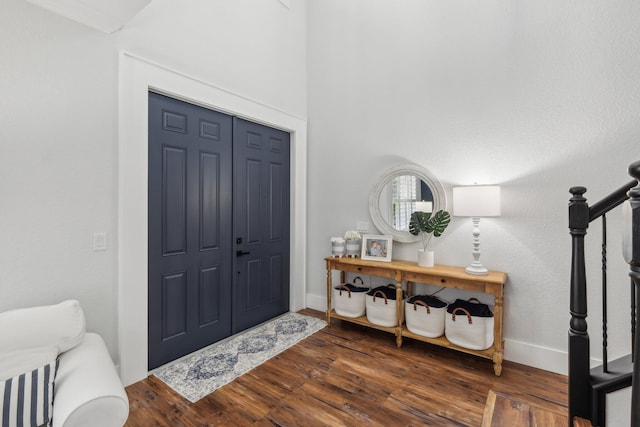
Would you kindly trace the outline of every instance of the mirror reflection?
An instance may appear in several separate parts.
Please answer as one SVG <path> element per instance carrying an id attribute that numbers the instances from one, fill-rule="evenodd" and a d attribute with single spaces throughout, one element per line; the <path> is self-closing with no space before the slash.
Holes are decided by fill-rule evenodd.
<path id="1" fill-rule="evenodd" d="M 379 199 L 379 206 L 383 219 L 394 229 L 400 231 L 409 231 L 409 223 L 411 215 L 414 211 L 432 212 L 434 199 L 432 192 L 427 183 L 414 175 L 401 175 L 390 179 L 389 183 L 383 187 Z"/>
<path id="2" fill-rule="evenodd" d="M 416 242 L 420 237 L 412 235 L 409 231 L 409 225 L 411 214 L 416 211 L 433 212 L 446 208 L 446 196 L 441 183 L 426 169 L 418 165 L 409 163 L 395 166 L 384 172 L 375 185 L 369 197 L 369 209 L 372 221 L 381 234 L 391 235 L 396 242 Z"/>

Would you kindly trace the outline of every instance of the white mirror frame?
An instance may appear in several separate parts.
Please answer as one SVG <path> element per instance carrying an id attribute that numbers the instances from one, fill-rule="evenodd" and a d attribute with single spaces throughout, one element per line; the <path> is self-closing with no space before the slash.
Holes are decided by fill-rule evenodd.
<path id="1" fill-rule="evenodd" d="M 433 212 L 440 210 L 447 210 L 447 205 L 446 194 L 442 185 L 437 178 L 426 169 L 416 164 L 402 164 L 390 168 L 383 173 L 371 192 L 369 199 L 369 210 L 371 218 L 374 224 L 382 234 L 387 234 L 393 236 L 393 240 L 398 242 L 409 243 L 418 241 L 421 237 L 412 235 L 410 232 L 397 230 L 385 220 L 380 210 L 380 197 L 385 188 L 393 178 L 406 175 L 414 175 L 427 184 L 431 190 L 433 195 Z"/>

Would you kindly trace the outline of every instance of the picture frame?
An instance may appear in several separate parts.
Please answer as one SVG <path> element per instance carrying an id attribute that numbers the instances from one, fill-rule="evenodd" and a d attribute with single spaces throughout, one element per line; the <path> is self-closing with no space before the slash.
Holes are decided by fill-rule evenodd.
<path id="1" fill-rule="evenodd" d="M 382 235 L 364 234 L 362 238 L 361 259 L 365 260 L 390 262 L 392 258 L 392 246 L 393 240 L 391 235 Z"/>

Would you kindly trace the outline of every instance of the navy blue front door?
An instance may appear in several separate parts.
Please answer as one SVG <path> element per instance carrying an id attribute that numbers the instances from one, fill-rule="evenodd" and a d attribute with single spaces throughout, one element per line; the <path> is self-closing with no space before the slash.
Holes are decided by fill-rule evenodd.
<path id="1" fill-rule="evenodd" d="M 149 349 L 148 368 L 152 369 L 289 310 L 289 134 L 154 93 L 149 93 L 149 125 L 148 273 Z"/>
<path id="2" fill-rule="evenodd" d="M 234 117 L 234 214 L 234 237 L 236 241 L 236 277 L 233 290 L 233 333 L 238 332 L 289 311 L 289 279 L 290 157 L 290 135 L 285 132 Z"/>
<path id="3" fill-rule="evenodd" d="M 232 172 L 232 117 L 150 92 L 149 97 L 149 280 L 149 370 L 230 335 L 231 321 L 232 244 L 231 240 Z"/>

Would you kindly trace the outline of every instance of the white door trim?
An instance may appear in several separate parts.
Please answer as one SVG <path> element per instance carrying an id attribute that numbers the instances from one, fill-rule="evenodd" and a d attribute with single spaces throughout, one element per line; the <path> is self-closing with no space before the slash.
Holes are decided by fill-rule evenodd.
<path id="1" fill-rule="evenodd" d="M 119 130 L 118 213 L 118 326 L 119 359 L 121 377 L 125 386 L 143 379 L 148 375 L 147 362 L 148 350 L 147 263 L 148 253 L 147 246 L 148 226 L 147 203 L 148 157 L 148 93 L 150 89 L 186 101 L 290 132 L 291 136 L 291 218 L 290 305 L 292 312 L 305 308 L 306 242 L 307 123 L 304 119 L 218 87 L 212 84 L 168 68 L 127 52 L 121 52 L 119 66 Z"/>

